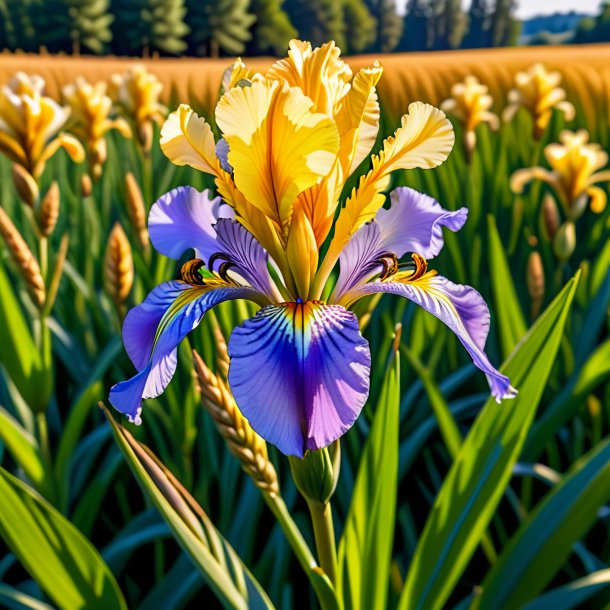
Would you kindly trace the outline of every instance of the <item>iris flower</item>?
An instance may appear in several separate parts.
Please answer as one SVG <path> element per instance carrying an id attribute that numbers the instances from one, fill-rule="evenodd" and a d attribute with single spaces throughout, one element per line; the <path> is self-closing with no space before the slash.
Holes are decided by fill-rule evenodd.
<path id="1" fill-rule="evenodd" d="M 469 160 L 476 146 L 476 129 L 481 123 L 486 123 L 495 131 L 499 126 L 499 119 L 490 109 L 493 104 L 493 99 L 490 94 L 487 86 L 479 82 L 475 76 L 470 75 L 465 78 L 464 82 L 454 84 L 451 89 L 451 97 L 442 102 L 441 109 L 454 115 L 464 125 L 464 149 Z"/>
<path id="2" fill-rule="evenodd" d="M 29 76 L 22 72 L 18 72 L 7 85 L 0 87 L 0 151 L 25 170 L 31 176 L 37 180 L 43 172 L 47 160 L 53 156 L 62 146 L 76 163 L 84 160 L 84 151 L 79 141 L 71 135 L 60 132 L 69 117 L 70 109 L 57 104 L 53 99 L 44 95 L 45 81 L 41 76 Z"/>
<path id="3" fill-rule="evenodd" d="M 489 327 L 489 312 L 482 298 L 473 288 L 453 283 L 428 268 L 427 260 L 437 255 L 443 244 L 443 227 L 457 232 L 466 220 L 467 210 L 446 211 L 432 198 L 405 187 L 391 192 L 389 208 L 383 209 L 391 173 L 398 169 L 431 168 L 445 161 L 454 141 L 451 125 L 441 111 L 423 103 L 412 103 L 393 136 L 387 138 L 341 209 L 338 201 L 346 179 L 367 156 L 376 139 L 380 117 L 375 87 L 382 73 L 378 64 L 361 70 L 353 77 L 333 42 L 313 50 L 308 42 L 291 41 L 289 56 L 275 64 L 265 76 L 253 74 L 238 60 L 226 82 L 214 118 L 224 138 L 215 143 L 210 126 L 185 105 L 170 115 L 162 130 L 161 148 L 174 163 L 193 167 L 214 176 L 219 196 L 181 186 L 162 196 L 152 207 L 148 221 L 151 241 L 160 253 L 177 260 L 190 248 L 196 256 L 183 265 L 179 279 L 161 284 L 126 316 L 123 329 L 125 348 L 138 372 L 134 377 L 112 387 L 110 403 L 138 424 L 144 398 L 158 396 L 170 382 L 177 363 L 177 344 L 197 326 L 208 309 L 228 299 L 248 299 L 261 306 L 257 314 L 233 330 L 228 347 L 230 362 L 228 381 L 237 404 L 256 432 L 287 455 L 303 456 L 305 451 L 323 448 L 343 435 L 355 421 L 368 396 L 371 359 L 368 342 L 361 336 L 357 318 L 349 308 L 361 298 L 379 292 L 407 297 L 437 317 L 452 329 L 488 380 L 496 400 L 515 395 L 508 378 L 496 371 L 483 351 Z M 329 244 L 320 263 L 320 246 Z M 338 276 L 332 273 L 338 262 Z"/>
<path id="4" fill-rule="evenodd" d="M 565 130 L 559 136 L 560 142 L 547 145 L 543 151 L 552 170 L 537 166 L 516 171 L 511 178 L 511 189 L 517 193 L 522 193 L 526 184 L 535 179 L 543 180 L 552 188 L 568 220 L 577 220 L 585 210 L 588 202 L 594 213 L 601 213 L 605 209 L 607 201 L 606 193 L 597 184 L 610 181 L 610 170 L 598 171 L 608 164 L 608 155 L 599 144 L 588 142 L 590 136 L 586 130 L 575 132 Z"/>
<path id="5" fill-rule="evenodd" d="M 537 62 L 526 71 L 518 72 L 515 77 L 515 88 L 509 91 L 508 96 L 509 105 L 505 108 L 502 119 L 506 122 L 510 122 L 519 108 L 524 107 L 530 114 L 534 122 L 534 137 L 539 140 L 544 133 L 550 121 L 554 109 L 561 111 L 564 115 L 566 121 L 571 121 L 576 114 L 573 105 L 566 100 L 566 92 L 560 85 L 562 77 L 559 71 L 548 72 L 543 64 Z"/>
<path id="6" fill-rule="evenodd" d="M 63 96 L 71 111 L 68 128 L 86 144 L 89 155 L 89 162 L 92 175 L 96 180 L 100 177 L 103 165 L 107 157 L 107 148 L 105 136 L 108 131 L 115 129 L 127 138 L 131 138 L 131 129 L 123 118 L 109 119 L 112 107 L 112 101 L 106 93 L 107 86 L 105 82 L 98 82 L 93 86 L 80 76 L 75 82 L 64 87 Z"/>
<path id="7" fill-rule="evenodd" d="M 118 108 L 132 121 L 135 126 L 139 141 L 144 151 L 149 152 L 152 145 L 153 127 L 154 123 L 162 125 L 168 110 L 159 100 L 163 88 L 162 84 L 155 75 L 147 71 L 143 65 L 137 65 L 129 68 L 122 74 L 114 74 L 111 81 L 111 94 Z"/>

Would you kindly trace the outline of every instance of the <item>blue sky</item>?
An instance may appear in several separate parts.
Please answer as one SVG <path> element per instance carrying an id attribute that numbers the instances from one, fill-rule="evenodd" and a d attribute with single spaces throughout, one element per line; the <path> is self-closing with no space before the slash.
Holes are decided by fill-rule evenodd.
<path id="1" fill-rule="evenodd" d="M 548 0 L 520 0 L 518 3 L 517 16 L 520 18 L 527 18 L 535 15 L 544 14 L 549 14 L 555 12 L 567 12 L 571 10 L 575 10 L 584 13 L 593 14 L 597 14 L 600 3 L 600 0 L 553 0 L 553 3 Z M 407 0 L 396 0 L 398 9 L 401 14 L 404 14 L 404 9 Z M 463 0 L 466 7 L 470 4 L 469 0 Z"/>

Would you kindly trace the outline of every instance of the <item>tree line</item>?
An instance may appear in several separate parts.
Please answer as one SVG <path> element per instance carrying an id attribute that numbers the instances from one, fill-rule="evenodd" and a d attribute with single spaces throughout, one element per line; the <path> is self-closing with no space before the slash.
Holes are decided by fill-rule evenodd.
<path id="1" fill-rule="evenodd" d="M 515 0 L 473 0 L 468 12 L 464 11 L 460 0 L 408 0 L 405 17 L 397 15 L 395 0 L 0 0 L 0 49 L 37 52 L 44 48 L 51 53 L 100 54 L 147 56 L 152 54 L 201 56 L 244 55 L 283 55 L 291 38 L 297 37 L 311 41 L 315 46 L 333 38 L 346 54 L 377 52 L 469 48 L 512 45 L 517 41 L 520 23 L 514 19 Z"/>

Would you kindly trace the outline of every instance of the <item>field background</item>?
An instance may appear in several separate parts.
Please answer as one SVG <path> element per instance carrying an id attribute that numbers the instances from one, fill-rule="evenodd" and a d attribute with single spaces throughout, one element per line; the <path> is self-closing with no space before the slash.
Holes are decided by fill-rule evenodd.
<path id="1" fill-rule="evenodd" d="M 433 266 L 452 280 L 476 286 L 491 307 L 492 323 L 487 350 L 494 364 L 512 360 L 523 396 L 499 410 L 508 430 L 521 422 L 517 453 L 506 464 L 506 478 L 469 491 L 490 521 L 478 532 L 462 526 L 450 547 L 441 524 L 437 539 L 425 538 L 426 556 L 419 545 L 432 507 L 479 413 L 490 413 L 487 387 L 452 334 L 429 316 L 402 301 L 384 298 L 367 321 L 365 332 L 373 351 L 372 393 L 362 416 L 342 441 L 342 470 L 335 498 L 335 529 L 340 536 L 348 517 L 363 447 L 370 436 L 386 385 L 395 324 L 402 323 L 402 367 L 399 388 L 396 531 L 388 546 L 391 559 L 387 607 L 395 607 L 413 565 L 430 575 L 432 591 L 443 582 L 452 582 L 444 607 L 465 609 L 474 604 L 473 590 L 483 584 L 496 594 L 479 609 L 511 610 L 576 580 L 582 606 L 543 605 L 539 608 L 608 608 L 610 573 L 610 480 L 607 433 L 610 427 L 610 347 L 608 309 L 610 302 L 610 207 L 596 216 L 589 211 L 578 221 L 574 254 L 566 261 L 558 262 L 543 224 L 542 203 L 548 190 L 538 182 L 521 197 L 512 193 L 508 181 L 515 170 L 544 162 L 542 151 L 564 128 L 588 130 L 592 142 L 610 145 L 610 44 L 360 56 L 348 60 L 354 71 L 379 59 L 385 70 L 379 88 L 382 111 L 381 138 L 391 134 L 412 100 L 437 104 L 449 96 L 451 86 L 471 73 L 488 87 L 500 115 L 516 72 L 539 62 L 562 72 L 567 98 L 576 107 L 576 118 L 569 124 L 556 112 L 540 143 L 533 140 L 531 118 L 523 111 L 496 133 L 481 125 L 472 165 L 467 164 L 461 144 L 462 129 L 456 120 L 456 147 L 439 170 L 399 172 L 392 186 L 406 184 L 435 196 L 447 208 L 469 207 L 469 220 L 462 233 L 446 236 L 446 247 Z M 91 541 L 113 573 L 129 608 L 219 607 L 210 588 L 176 542 L 150 496 L 142 495 L 96 403 L 106 399 L 110 386 L 133 373 L 120 340 L 121 315 L 103 288 L 106 244 L 114 223 L 121 222 L 129 240 L 135 268 L 134 287 L 125 305 L 136 305 L 155 284 L 175 276 L 174 264 L 140 247 L 126 207 L 125 172 L 133 171 L 148 207 L 164 192 L 181 184 L 212 188 L 210 179 L 188 168 L 176 168 L 160 153 L 157 130 L 150 158 L 143 157 L 134 143 L 110 133 L 107 164 L 91 195 L 83 197 L 80 183 L 87 164 L 75 166 L 62 151 L 46 165 L 41 192 L 57 179 L 61 190 L 61 218 L 50 243 L 51 267 L 59 251 L 62 234 L 70 237 L 66 267 L 50 322 L 53 355 L 45 377 L 51 380 L 45 407 L 49 438 L 46 450 L 30 406 L 41 393 L 27 370 L 28 357 L 1 346 L 0 403 L 5 418 L 0 425 L 0 465 L 30 485 Z M 213 369 L 218 350 L 211 338 L 218 328 L 227 338 L 234 325 L 253 312 L 249 305 L 223 304 L 181 348 L 178 374 L 164 395 L 147 403 L 143 426 L 129 429 L 150 448 L 192 493 L 280 609 L 316 607 L 316 602 L 283 534 L 255 486 L 225 446 L 208 414 L 201 409 L 189 348 L 196 348 Z M 0 84 L 20 70 L 46 78 L 48 94 L 58 100 L 62 87 L 82 75 L 91 82 L 108 79 L 134 63 L 146 65 L 164 84 L 163 98 L 171 110 L 184 101 L 211 118 L 227 59 L 160 59 L 74 58 L 2 53 L 0 57 Z M 70 576 L 39 576 L 34 553 L 30 564 L 17 554 L 19 535 L 0 548 L 0 602 L 19 609 L 18 592 L 32 609 L 36 600 L 58 604 L 53 591 L 70 589 Z M 3 338 L 18 326 L 35 333 L 33 308 L 5 248 L 1 287 Z M 34 235 L 11 180 L 10 162 L 0 158 L 0 202 L 34 250 Z M 286 505 L 313 548 L 306 507 L 293 485 L 285 459 L 270 448 Z M 533 312 L 528 263 L 532 250 L 542 255 L 544 293 Z M 581 276 L 569 316 L 553 299 L 566 303 L 579 268 Z M 546 307 L 551 306 L 533 338 L 524 343 L 527 331 Z M 517 537 L 528 542 L 528 553 L 508 554 Z M 272 59 L 246 59 L 248 65 L 264 71 Z M 6 522 L 0 510 L 0 533 L 8 541 Z M 464 448 L 485 458 L 487 447 Z M 473 542 L 473 559 L 459 552 Z M 446 514 L 461 503 L 457 491 Z M 488 497 L 498 484 L 496 506 Z M 546 500 L 549 512 L 536 513 Z M 565 475 L 582 474 L 575 482 Z"/>

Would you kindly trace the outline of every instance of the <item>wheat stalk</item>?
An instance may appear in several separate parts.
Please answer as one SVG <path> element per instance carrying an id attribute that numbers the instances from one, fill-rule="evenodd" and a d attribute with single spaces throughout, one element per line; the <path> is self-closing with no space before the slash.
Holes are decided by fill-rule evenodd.
<path id="1" fill-rule="evenodd" d="M 127 172 L 125 176 L 125 183 L 129 215 L 134 227 L 139 244 L 144 249 L 149 248 L 149 236 L 146 224 L 146 210 L 145 205 L 140 188 L 134 176 L 131 172 Z"/>
<path id="2" fill-rule="evenodd" d="M 59 216 L 60 204 L 60 193 L 58 184 L 55 180 L 51 185 L 41 202 L 38 212 L 38 225 L 40 233 L 46 237 L 50 236 L 54 230 Z"/>
<path id="3" fill-rule="evenodd" d="M 257 487 L 271 494 L 279 495 L 279 486 L 276 471 L 268 456 L 266 442 L 253 430 L 248 422 L 241 413 L 225 381 L 218 375 L 213 373 L 202 360 L 198 353 L 194 349 L 193 356 L 203 406 L 212 417 L 221 435 L 225 440 L 230 451 L 239 459 L 244 470 L 253 480 Z"/>
<path id="4" fill-rule="evenodd" d="M 119 222 L 116 222 L 109 237 L 105 253 L 104 268 L 104 286 L 107 293 L 111 296 L 119 310 L 129 295 L 133 284 L 134 274 L 132 250 L 126 235 Z"/>
<path id="5" fill-rule="evenodd" d="M 38 262 L 27 244 L 20 233 L 4 210 L 0 207 L 0 233 L 4 239 L 15 261 L 33 299 L 38 307 L 42 309 L 46 299 L 46 292 L 45 285 Z"/>

